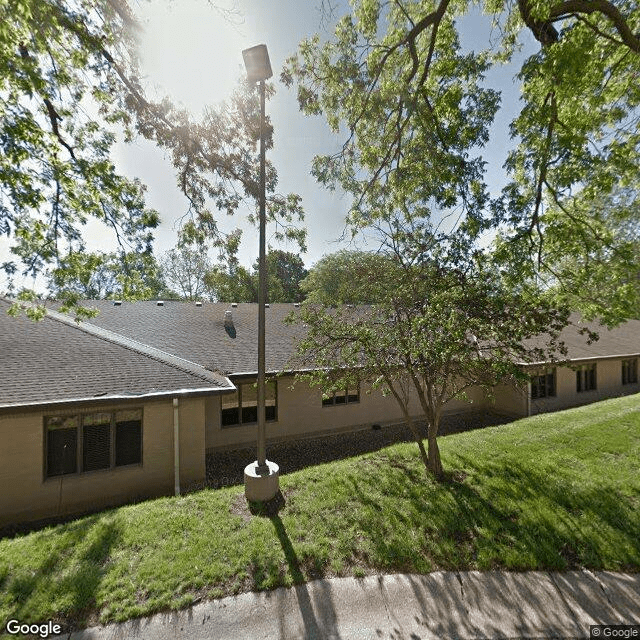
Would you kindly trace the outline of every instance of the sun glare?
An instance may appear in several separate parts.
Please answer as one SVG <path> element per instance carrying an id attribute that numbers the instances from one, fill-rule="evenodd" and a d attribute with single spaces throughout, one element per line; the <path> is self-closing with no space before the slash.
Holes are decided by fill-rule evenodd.
<path id="1" fill-rule="evenodd" d="M 140 5 L 145 28 L 141 40 L 142 67 L 149 83 L 161 95 L 167 95 L 173 100 L 184 105 L 195 115 L 200 114 L 205 105 L 219 103 L 230 95 L 244 71 L 241 53 L 243 47 L 247 46 L 249 31 L 240 14 L 231 20 L 204 0 L 181 0 L 174 2 L 167 0 L 154 0 L 147 5 Z M 215 3 L 224 10 L 232 6 L 221 1 Z"/>

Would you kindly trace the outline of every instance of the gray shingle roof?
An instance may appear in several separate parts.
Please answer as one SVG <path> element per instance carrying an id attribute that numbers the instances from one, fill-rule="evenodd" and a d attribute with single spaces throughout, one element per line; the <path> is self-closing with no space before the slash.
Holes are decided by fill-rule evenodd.
<path id="1" fill-rule="evenodd" d="M 121 306 L 116 306 L 110 301 L 89 301 L 85 305 L 95 307 L 100 311 L 99 315 L 82 325 L 100 327 L 205 367 L 212 371 L 219 371 L 226 375 L 255 372 L 257 368 L 257 304 L 240 303 L 233 309 L 229 303 L 205 303 L 199 308 L 193 303 L 165 301 L 164 306 L 157 306 L 156 301 L 123 302 Z M 568 349 L 567 359 L 571 360 L 640 354 L 640 320 L 631 320 L 617 328 L 610 330 L 594 322 L 587 324 L 600 335 L 599 341 L 587 345 L 587 337 L 579 334 L 578 328 L 585 325 L 575 313 L 571 319 L 577 326 L 566 327 L 561 336 Z M 301 324 L 286 324 L 282 321 L 291 313 L 298 314 L 300 309 L 291 304 L 279 304 L 275 303 L 265 310 L 266 324 L 266 371 L 279 371 L 296 367 L 296 342 L 307 332 Z M 232 311 L 234 332 L 225 330 L 225 311 Z M 542 336 L 528 343 L 544 344 Z"/>
<path id="2" fill-rule="evenodd" d="M 640 355 L 640 321 L 633 319 L 611 330 L 597 322 L 587 322 L 582 320 L 578 314 L 571 314 L 571 320 L 572 324 L 564 328 L 559 339 L 563 341 L 568 350 L 566 358 L 571 361 L 629 355 Z M 589 344 L 587 340 L 588 336 L 579 334 L 579 328 L 587 327 L 598 334 L 599 339 Z M 524 342 L 528 346 L 544 346 L 544 336 Z"/>
<path id="3" fill-rule="evenodd" d="M 199 364 L 213 371 L 219 371 L 225 374 L 257 372 L 257 330 L 258 304 L 240 303 L 233 309 L 229 303 L 205 303 L 199 308 L 193 303 L 165 301 L 164 306 L 157 306 L 156 301 L 122 302 L 122 306 L 115 306 L 109 301 L 93 301 L 85 303 L 100 310 L 100 314 L 88 322 Z M 301 325 L 286 325 L 283 321 L 286 316 L 299 311 L 293 304 L 275 303 L 265 309 L 266 359 L 266 371 L 278 371 L 291 367 L 296 348 L 296 342 L 306 331 Z M 232 311 L 234 332 L 225 329 L 225 311 Z"/>
<path id="4" fill-rule="evenodd" d="M 100 313 L 91 323 L 124 335 L 226 374 L 257 371 L 257 304 L 239 303 L 235 309 L 226 303 L 204 303 L 202 307 L 196 307 L 194 303 L 166 302 L 159 308 L 154 301 L 124 303 L 119 307 L 108 301 L 96 301 L 89 304 L 100 309 Z M 640 320 L 631 320 L 617 328 L 610 330 L 596 322 L 584 323 L 575 313 L 571 320 L 578 326 L 567 326 L 561 336 L 568 349 L 568 360 L 640 353 Z M 299 311 L 293 304 L 272 304 L 265 310 L 266 324 L 266 367 L 268 371 L 278 371 L 293 365 L 296 341 L 305 334 L 305 329 L 300 324 L 287 325 L 282 322 L 286 316 Z M 589 345 L 586 336 L 579 334 L 578 329 L 586 324 L 599 334 L 599 340 Z M 224 317 L 227 310 L 232 312 L 236 337 L 231 337 L 224 327 Z M 543 344 L 543 337 L 532 342 Z"/>
<path id="5" fill-rule="evenodd" d="M 16 407 L 25 405 L 74 401 L 101 400 L 118 397 L 134 397 L 206 391 L 213 392 L 230 388 L 229 381 L 219 374 L 169 356 L 140 347 L 115 335 L 97 332 L 89 326 L 81 327 L 57 314 L 49 315 L 40 322 L 34 322 L 23 316 L 14 318 L 7 315 L 8 302 L 0 299 L 0 408 Z"/>

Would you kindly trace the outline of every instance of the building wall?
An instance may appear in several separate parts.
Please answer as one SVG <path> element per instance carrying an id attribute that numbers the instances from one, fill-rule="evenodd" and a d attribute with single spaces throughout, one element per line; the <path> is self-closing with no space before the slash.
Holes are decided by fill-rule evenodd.
<path id="1" fill-rule="evenodd" d="M 44 423 L 44 416 L 63 415 L 108 411 L 123 408 L 117 405 L 90 406 L 0 415 L 0 488 L 0 526 L 33 520 L 94 510 L 141 498 L 174 493 L 173 407 L 171 398 L 141 404 L 128 404 L 126 408 L 143 407 L 142 445 L 142 464 L 50 478 L 45 478 L 46 445 Z M 180 477 L 182 486 L 205 481 L 205 469 L 204 398 L 180 399 Z"/>
<path id="2" fill-rule="evenodd" d="M 321 391 L 302 382 L 294 382 L 294 377 L 279 377 L 278 382 L 278 421 L 268 422 L 266 426 L 268 440 L 274 441 L 353 430 L 368 427 L 374 424 L 391 424 L 403 421 L 403 414 L 392 396 L 383 396 L 377 389 L 368 393 L 363 385 L 360 390 L 360 403 L 323 407 L 321 399 Z M 601 359 L 591 361 L 597 363 L 597 390 L 577 393 L 576 388 L 575 371 L 567 367 L 558 367 L 556 371 L 556 397 L 528 400 L 528 387 L 508 384 L 498 385 L 489 399 L 480 387 L 467 390 L 467 400 L 455 400 L 446 405 L 446 414 L 487 409 L 515 417 L 523 417 L 529 414 L 554 411 L 611 397 L 640 392 L 640 384 L 621 385 L 621 359 Z M 219 395 L 206 399 L 206 446 L 209 451 L 253 444 L 256 438 L 256 424 L 221 428 L 220 421 L 221 410 Z M 421 412 L 417 398 L 413 396 L 410 404 L 411 414 L 418 418 Z"/>
<path id="3" fill-rule="evenodd" d="M 523 417 L 527 415 L 527 398 L 528 390 L 526 385 L 505 384 L 496 386 L 493 391 L 493 396 L 488 402 L 487 406 L 496 412 L 515 417 Z"/>
<path id="4" fill-rule="evenodd" d="M 556 367 L 556 396 L 551 398 L 531 399 L 531 414 L 555 411 L 575 406 L 586 404 L 613 397 L 631 394 L 640 392 L 640 383 L 622 385 L 622 359 L 614 358 L 579 362 L 586 365 L 596 363 L 597 388 L 595 390 L 576 392 L 576 371 L 568 367 Z"/>
<path id="5" fill-rule="evenodd" d="M 321 389 L 285 376 L 277 378 L 278 408 L 276 421 L 266 423 L 267 439 L 273 441 L 352 430 L 378 424 L 383 425 L 401 422 L 404 418 L 401 410 L 393 395 L 383 396 L 380 391 L 361 385 L 359 403 L 323 407 Z M 220 396 L 207 398 L 206 413 L 206 447 L 210 450 L 253 444 L 256 438 L 256 424 L 221 428 L 220 419 L 221 413 Z M 467 394 L 467 400 L 454 400 L 447 405 L 446 411 L 452 413 L 482 408 L 486 405 L 484 395 L 480 389 L 472 389 Z M 417 417 L 422 414 L 417 398 L 414 393 L 409 404 L 411 415 Z"/>

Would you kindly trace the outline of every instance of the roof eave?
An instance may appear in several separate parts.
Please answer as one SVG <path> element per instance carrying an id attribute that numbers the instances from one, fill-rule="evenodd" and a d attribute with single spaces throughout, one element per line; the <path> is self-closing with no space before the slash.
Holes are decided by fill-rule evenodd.
<path id="1" fill-rule="evenodd" d="M 84 404 L 109 403 L 126 400 L 134 402 L 139 401 L 167 398 L 209 395 L 221 395 L 230 394 L 237 390 L 230 380 L 231 387 L 207 387 L 188 389 L 178 389 L 148 392 L 139 394 L 115 394 L 96 396 L 72 398 L 60 398 L 30 402 L 20 402 L 4 404 L 0 404 L 0 412 L 4 413 L 22 409 L 36 409 L 41 407 L 74 404 Z"/>

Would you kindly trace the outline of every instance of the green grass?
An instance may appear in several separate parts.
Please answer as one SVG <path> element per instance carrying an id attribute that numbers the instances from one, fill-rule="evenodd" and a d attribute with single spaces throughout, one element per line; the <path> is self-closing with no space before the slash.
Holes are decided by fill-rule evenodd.
<path id="1" fill-rule="evenodd" d="M 360 576 L 375 572 L 427 572 L 438 569 L 597 569 L 639 571 L 640 560 L 640 394 L 559 413 L 529 418 L 507 425 L 441 438 L 444 467 L 451 472 L 449 481 L 439 486 L 426 477 L 414 444 L 401 444 L 367 455 L 303 470 L 280 478 L 286 503 L 276 516 L 260 517 L 249 514 L 240 487 L 204 491 L 178 498 L 166 498 L 120 508 L 12 539 L 0 540 L 0 620 L 42 621 L 52 618 L 76 625 L 126 619 L 170 608 L 181 608 L 203 598 L 289 585 L 323 576 L 351 575 Z"/>

